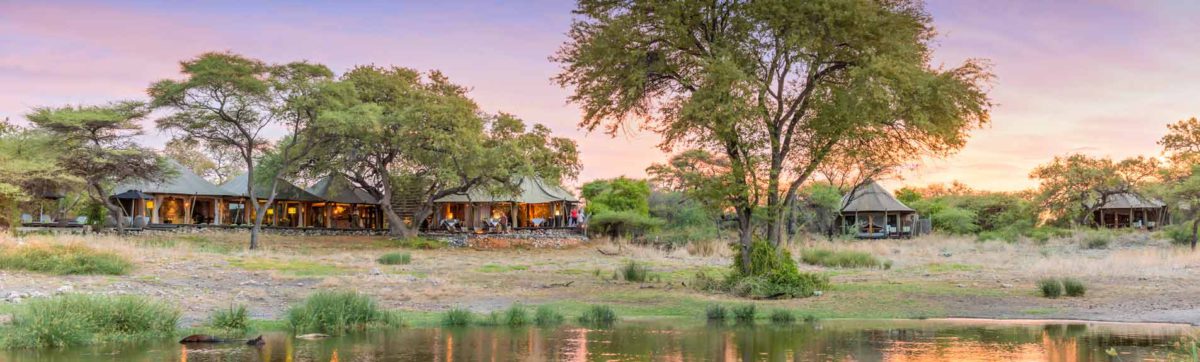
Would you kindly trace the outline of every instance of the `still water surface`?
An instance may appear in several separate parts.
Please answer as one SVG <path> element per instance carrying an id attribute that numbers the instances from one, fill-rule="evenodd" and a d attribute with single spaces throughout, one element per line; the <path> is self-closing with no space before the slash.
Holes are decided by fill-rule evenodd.
<path id="1" fill-rule="evenodd" d="M 1190 341 L 1200 330 L 1187 326 L 1040 321 L 1014 322 L 975 320 L 928 320 L 924 321 L 866 320 L 831 320 L 782 326 L 762 324 L 755 326 L 710 325 L 673 321 L 623 322 L 611 328 L 591 329 L 574 326 L 547 328 L 472 327 L 468 328 L 409 328 L 315 341 L 297 340 L 284 333 L 265 334 L 268 343 L 260 348 L 232 344 L 201 346 L 185 346 L 172 343 L 99 347 L 56 351 L 4 352 L 0 360 L 17 362 L 32 361 L 413 361 L 851 361 L 1105 361 L 1192 360 L 1192 356 L 1177 344 L 1182 341 Z"/>

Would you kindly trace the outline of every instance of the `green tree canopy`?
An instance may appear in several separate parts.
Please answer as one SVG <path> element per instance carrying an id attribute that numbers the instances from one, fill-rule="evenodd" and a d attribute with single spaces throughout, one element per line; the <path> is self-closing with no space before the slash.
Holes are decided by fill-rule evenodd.
<path id="1" fill-rule="evenodd" d="M 1030 177 L 1039 180 L 1039 200 L 1049 215 L 1060 217 L 1074 215 L 1074 222 L 1078 225 L 1086 224 L 1094 211 L 1108 202 L 1109 197 L 1118 194 L 1136 192 L 1138 187 L 1152 180 L 1159 174 L 1160 166 L 1155 158 L 1138 157 L 1115 161 L 1109 158 L 1097 158 L 1079 154 L 1055 157 L 1051 162 L 1039 166 L 1031 172 Z"/>
<path id="2" fill-rule="evenodd" d="M 112 194 L 112 187 L 123 182 L 160 180 L 164 177 L 165 163 L 156 153 L 135 143 L 133 138 L 143 132 L 137 121 L 148 115 L 148 110 L 143 103 L 127 101 L 97 106 L 37 107 L 25 117 L 40 130 L 54 136 L 58 142 L 57 164 L 66 173 L 83 180 L 89 197 L 97 204 L 103 204 L 114 217 L 118 232 L 124 233 L 124 209 L 109 198 Z"/>
<path id="3" fill-rule="evenodd" d="M 940 69 L 929 66 L 933 29 L 930 18 L 918 1 L 705 1 L 695 0 L 674 2 L 582 0 L 578 5 L 568 40 L 553 58 L 564 66 L 556 81 L 574 90 L 570 100 L 583 108 L 582 127 L 591 130 L 602 128 L 611 134 L 635 126 L 633 119 L 648 120 L 643 126 L 663 135 L 663 149 L 678 147 L 700 148 L 728 157 L 731 177 L 737 181 L 731 195 L 738 213 L 742 255 L 749 259 L 754 209 L 765 204 L 768 240 L 776 245 L 781 240 L 785 205 L 829 155 L 846 150 L 873 154 L 876 159 L 899 161 L 923 154 L 945 154 L 964 146 L 968 129 L 986 122 L 990 105 L 983 87 L 990 75 L 982 63 L 972 60 L 956 68 Z"/>

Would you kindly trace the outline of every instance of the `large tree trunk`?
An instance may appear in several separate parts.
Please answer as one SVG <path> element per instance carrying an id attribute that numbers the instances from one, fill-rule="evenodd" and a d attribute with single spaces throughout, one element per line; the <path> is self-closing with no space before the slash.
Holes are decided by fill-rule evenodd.
<path id="1" fill-rule="evenodd" d="M 742 268 L 741 273 L 748 276 L 751 271 L 751 247 L 753 240 L 752 236 L 753 232 L 752 225 L 752 207 L 738 207 L 737 212 L 739 227 L 739 242 L 741 249 L 741 259 Z"/>
<path id="2" fill-rule="evenodd" d="M 92 197 L 93 201 L 102 204 L 110 213 L 114 215 L 114 222 L 118 235 L 125 235 L 125 230 L 123 221 L 124 215 L 124 209 L 119 205 L 114 203 L 107 197 L 107 193 L 99 183 L 93 182 L 89 185 L 90 189 L 89 195 Z"/>

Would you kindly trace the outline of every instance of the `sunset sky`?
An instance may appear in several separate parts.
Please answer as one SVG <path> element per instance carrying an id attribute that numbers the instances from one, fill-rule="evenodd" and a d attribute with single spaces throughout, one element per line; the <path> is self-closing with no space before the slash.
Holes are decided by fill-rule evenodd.
<path id="1" fill-rule="evenodd" d="M 454 81 L 472 88 L 471 96 L 488 112 L 506 111 L 529 121 L 541 123 L 580 142 L 584 167 L 579 181 L 623 175 L 642 178 L 646 166 L 667 157 L 655 147 L 656 135 L 633 133 L 613 138 L 576 129 L 580 111 L 565 101 L 568 92 L 549 81 L 560 67 L 547 59 L 565 39 L 574 3 L 566 1 L 477 1 L 434 5 L 430 2 L 262 3 L 248 1 L 72 3 L 0 1 L 0 115 L 21 123 L 31 107 L 145 98 L 145 88 L 156 79 L 178 77 L 178 62 L 208 51 L 227 50 L 275 63 L 304 59 L 325 64 L 340 73 L 359 63 L 442 70 Z M 1158 155 L 1165 124 L 1200 114 L 1200 1 L 980 1 L 940 0 L 927 2 L 939 35 L 934 62 L 953 66 L 970 57 L 991 60 L 997 77 L 990 93 L 996 103 L 991 126 L 975 131 L 966 148 L 953 157 L 926 162 L 889 185 L 921 185 L 958 180 L 979 189 L 1012 190 L 1034 186 L 1027 176 L 1029 169 L 1061 153 L 1080 152 L 1098 156 Z M 155 132 L 149 119 L 144 143 L 158 148 L 169 136 Z"/>

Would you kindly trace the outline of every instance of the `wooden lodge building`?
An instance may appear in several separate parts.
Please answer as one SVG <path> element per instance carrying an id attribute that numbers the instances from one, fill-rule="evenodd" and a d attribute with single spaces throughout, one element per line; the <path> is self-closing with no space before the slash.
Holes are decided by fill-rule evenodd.
<path id="1" fill-rule="evenodd" d="M 1104 204 L 1094 211 L 1092 216 L 1096 226 L 1108 228 L 1129 228 L 1153 230 L 1170 223 L 1170 217 L 1167 205 L 1161 201 L 1147 198 L 1132 192 L 1116 194 L 1109 196 Z"/>
<path id="2" fill-rule="evenodd" d="M 167 160 L 174 171 L 173 176 L 161 182 L 124 184 L 117 187 L 111 197 L 125 209 L 126 224 L 133 228 L 167 229 L 185 225 L 234 227 L 251 224 L 255 215 L 246 191 L 248 177 L 244 174 L 217 186 L 208 182 L 174 160 Z M 435 201 L 436 212 L 422 224 L 428 230 L 471 231 L 477 232 L 535 228 L 564 227 L 568 225 L 568 212 L 579 202 L 571 193 L 535 178 L 526 178 L 521 181 L 519 194 L 511 196 L 492 196 L 488 192 L 475 190 L 462 194 L 450 195 Z M 320 180 L 306 189 L 282 179 L 277 184 L 275 201 L 265 215 L 263 226 L 281 228 L 315 228 L 349 230 L 387 230 L 387 222 L 378 200 L 365 191 L 354 186 L 343 177 L 331 176 Z M 256 185 L 256 196 L 262 206 L 271 192 L 269 183 Z"/>
<path id="3" fill-rule="evenodd" d="M 851 194 L 843 196 L 840 216 L 842 228 L 845 233 L 853 235 L 857 238 L 872 239 L 911 237 L 920 231 L 917 212 L 901 202 L 875 181 L 868 181 L 859 187 Z"/>

